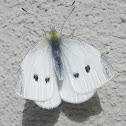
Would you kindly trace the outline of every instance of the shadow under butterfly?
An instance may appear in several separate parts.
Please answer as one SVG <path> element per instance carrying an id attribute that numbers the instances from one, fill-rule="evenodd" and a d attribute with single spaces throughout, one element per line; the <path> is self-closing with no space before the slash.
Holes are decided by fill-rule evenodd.
<path id="1" fill-rule="evenodd" d="M 47 126 L 45 125 L 50 126 L 52 126 L 56 123 L 59 116 L 60 110 L 59 112 L 59 107 L 51 110 L 42 109 L 42 108 L 38 106 L 32 101 L 26 100 L 26 104 L 25 102 L 24 108 L 22 120 L 22 126 Z"/>
<path id="2" fill-rule="evenodd" d="M 69 119 L 75 122 L 83 122 L 87 120 L 92 116 L 98 115 L 102 110 L 100 103 L 100 102 L 99 98 L 96 92 L 93 97 L 91 99 L 84 103 L 78 104 L 71 104 L 63 102 L 62 103 L 60 106 L 52 110 L 47 110 L 43 109 L 38 106 L 32 101 L 26 100 L 25 106 L 24 107 L 22 123 L 22 126 L 43 126 L 41 125 L 48 126 L 54 126 L 57 121 L 59 117 L 60 112 L 64 113 Z"/>

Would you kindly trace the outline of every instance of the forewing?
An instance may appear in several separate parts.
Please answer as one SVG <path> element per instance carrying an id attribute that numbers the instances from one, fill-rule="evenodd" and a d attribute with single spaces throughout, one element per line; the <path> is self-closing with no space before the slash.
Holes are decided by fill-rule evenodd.
<path id="1" fill-rule="evenodd" d="M 91 92 L 98 88 L 105 83 L 111 79 L 113 75 L 112 67 L 111 66 L 108 62 L 104 55 L 102 54 L 96 49 L 88 44 L 87 44 L 82 41 L 70 39 L 66 39 L 62 40 L 61 49 L 62 47 L 62 55 L 63 63 L 66 68 L 68 72 L 63 73 L 67 75 L 70 80 L 70 82 L 71 86 L 76 93 L 83 94 Z"/>
<path id="2" fill-rule="evenodd" d="M 67 69 L 64 68 L 64 74 L 65 72 L 63 81 L 60 81 L 59 86 L 61 88 L 59 88 L 61 99 L 66 102 L 76 104 L 82 103 L 88 100 L 94 95 L 94 91 L 90 93 L 86 94 L 80 94 L 74 91 L 72 85 L 71 86 L 71 81 L 67 73 L 68 73 Z"/>
<path id="3" fill-rule="evenodd" d="M 41 107 L 45 109 L 52 109 L 57 107 L 57 105 L 58 107 L 61 102 L 61 99 L 59 95 L 58 87 L 57 84 L 58 86 L 58 81 L 54 73 L 54 90 L 53 97 L 50 99 L 46 101 L 38 102 L 35 101 L 36 104 Z"/>
<path id="4" fill-rule="evenodd" d="M 27 99 L 38 101 L 43 101 L 48 100 L 53 96 L 54 84 L 54 72 L 53 68 L 51 50 L 49 44 L 44 40 L 35 45 L 28 53 L 22 63 L 19 70 L 18 74 L 18 78 L 16 88 L 16 92 L 23 97 Z"/>

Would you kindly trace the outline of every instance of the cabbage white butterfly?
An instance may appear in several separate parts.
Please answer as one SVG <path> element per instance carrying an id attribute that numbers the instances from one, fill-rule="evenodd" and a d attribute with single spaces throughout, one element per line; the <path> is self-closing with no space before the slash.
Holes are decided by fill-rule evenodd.
<path id="1" fill-rule="evenodd" d="M 54 28 L 49 33 L 49 38 L 41 40 L 32 47 L 24 59 L 22 63 L 18 72 L 18 78 L 16 88 L 16 93 L 26 99 L 33 100 L 39 106 L 46 109 L 51 109 L 57 107 L 61 103 L 61 99 L 64 101 L 71 103 L 75 103 L 75 104 L 84 102 L 90 99 L 94 94 L 97 88 L 101 87 L 105 83 L 109 81 L 113 77 L 113 73 L 112 66 L 108 62 L 106 58 L 103 54 L 93 47 L 83 41 L 72 39 L 68 39 L 60 37 Z M 71 14 L 73 9 L 70 14 Z"/>

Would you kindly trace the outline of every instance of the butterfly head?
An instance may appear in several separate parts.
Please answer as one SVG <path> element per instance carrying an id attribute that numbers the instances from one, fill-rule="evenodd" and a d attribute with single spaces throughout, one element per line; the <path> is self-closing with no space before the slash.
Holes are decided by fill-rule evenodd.
<path id="1" fill-rule="evenodd" d="M 49 33 L 49 37 L 50 41 L 52 39 L 58 39 L 59 37 L 55 29 L 51 29 L 51 31 Z"/>

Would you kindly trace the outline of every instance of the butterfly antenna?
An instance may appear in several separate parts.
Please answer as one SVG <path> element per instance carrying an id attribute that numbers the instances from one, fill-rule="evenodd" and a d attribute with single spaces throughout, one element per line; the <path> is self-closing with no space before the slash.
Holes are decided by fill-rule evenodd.
<path id="1" fill-rule="evenodd" d="M 75 0 L 72 4 L 73 6 L 75 4 Z"/>
<path id="2" fill-rule="evenodd" d="M 28 13 L 23 7 L 22 10 Z"/>
<path id="3" fill-rule="evenodd" d="M 60 36 L 62 33 L 62 31 L 66 22 L 74 10 L 75 8 L 74 6 L 73 8 L 69 14 L 66 18 L 61 27 Z M 75 1 L 71 4 L 74 5 Z"/>
<path id="4" fill-rule="evenodd" d="M 29 13 L 26 9 L 22 8 L 22 10 L 26 12 L 26 13 L 31 15 L 35 17 L 36 20 L 37 18 L 37 16 L 35 14 L 31 13 Z M 44 33 L 45 38 L 47 39 L 46 31 L 43 29 L 42 29 Z"/>

